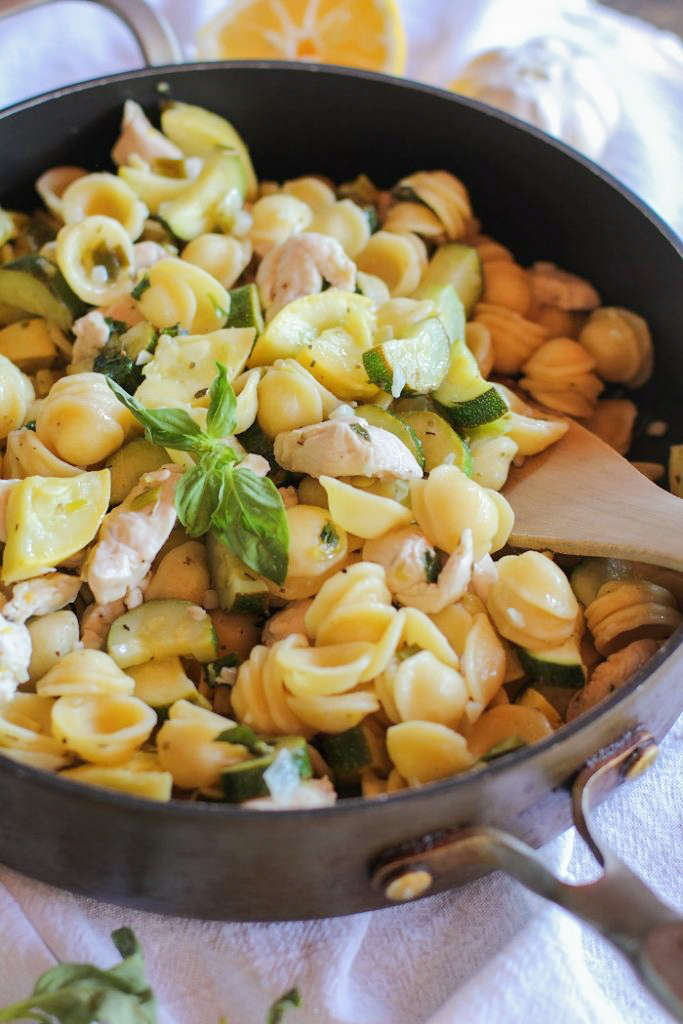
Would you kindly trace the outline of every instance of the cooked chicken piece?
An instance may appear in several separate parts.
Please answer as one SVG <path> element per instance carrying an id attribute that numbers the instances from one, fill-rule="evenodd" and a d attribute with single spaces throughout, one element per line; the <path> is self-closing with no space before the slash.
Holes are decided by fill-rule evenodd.
<path id="1" fill-rule="evenodd" d="M 84 648 L 102 650 L 105 646 L 107 636 L 112 622 L 127 610 L 123 600 L 118 600 L 107 604 L 91 604 L 85 611 L 81 620 L 81 637 Z"/>
<path id="2" fill-rule="evenodd" d="M 473 553 L 472 531 L 468 529 L 463 532 L 460 543 L 439 572 L 437 553 L 418 528 L 409 527 L 366 542 L 363 549 L 363 560 L 380 563 L 385 568 L 387 585 L 399 604 L 415 608 L 427 614 L 435 614 L 461 598 L 467 588 L 472 575 Z M 434 579 L 435 571 L 439 575 Z"/>
<path id="3" fill-rule="evenodd" d="M 29 679 L 28 667 L 31 659 L 31 639 L 27 628 L 24 624 L 10 622 L 0 613 L 0 705 L 10 701 L 14 695 L 19 684 Z"/>
<path id="4" fill-rule="evenodd" d="M 267 622 L 262 631 L 261 643 L 267 646 L 271 646 L 276 642 L 294 634 L 301 634 L 306 635 L 305 616 L 312 603 L 312 599 L 293 601 L 288 606 L 271 617 Z"/>
<path id="5" fill-rule="evenodd" d="M 654 654 L 660 646 L 660 642 L 649 638 L 637 640 L 611 655 L 594 669 L 586 686 L 575 694 L 568 706 L 567 721 L 572 720 L 601 701 L 630 679 Z"/>
<path id="6" fill-rule="evenodd" d="M 126 295 L 109 306 L 101 308 L 98 311 L 105 317 L 120 321 L 131 327 L 140 322 L 144 319 L 137 306 L 135 300 L 130 295 Z"/>
<path id="7" fill-rule="evenodd" d="M 63 573 L 57 572 L 18 583 L 12 589 L 12 598 L 3 609 L 3 616 L 14 622 L 23 623 L 29 618 L 36 615 L 45 615 L 60 610 L 73 602 L 78 594 L 81 586 L 81 578 Z"/>
<path id="8" fill-rule="evenodd" d="M 272 797 L 263 797 L 246 801 L 243 806 L 250 809 L 273 811 L 289 809 L 307 809 L 332 806 L 336 803 L 337 795 L 328 778 L 302 781 L 289 797 L 281 801 L 277 801 Z"/>
<path id="9" fill-rule="evenodd" d="M 263 457 L 257 454 L 247 454 L 241 461 L 235 464 L 235 469 L 248 469 L 257 476 L 264 477 L 270 472 L 270 466 L 267 460 Z"/>
<path id="10" fill-rule="evenodd" d="M 150 567 L 153 560 L 167 539 L 176 522 L 175 491 L 183 471 L 182 467 L 170 465 L 151 473 L 145 474 L 123 503 L 105 517 L 98 539 L 85 565 L 83 577 L 90 587 L 98 604 L 106 604 L 124 598 L 128 592 L 140 586 Z"/>
<path id="11" fill-rule="evenodd" d="M 347 255 L 339 241 L 332 237 L 312 232 L 305 232 L 288 239 L 270 250 L 263 258 L 258 269 L 256 279 L 269 319 L 287 304 L 295 299 L 320 292 L 324 281 L 335 287 L 351 292 L 355 291 L 356 267 Z"/>
<path id="12" fill-rule="evenodd" d="M 148 163 L 152 163 L 155 159 L 182 159 L 183 154 L 179 148 L 151 124 L 140 105 L 128 98 L 124 104 L 121 132 L 111 152 L 112 159 L 119 166 L 128 163 L 131 155 L 135 154 Z"/>
<path id="13" fill-rule="evenodd" d="M 94 359 L 107 343 L 110 333 L 109 328 L 102 313 L 96 310 L 88 313 L 76 320 L 73 325 L 73 332 L 75 336 L 75 340 L 72 351 L 72 363 L 77 363 L 87 359 Z"/>
<path id="14" fill-rule="evenodd" d="M 296 488 L 292 486 L 285 486 L 277 488 L 282 498 L 285 509 L 295 507 L 299 502 Z"/>
<path id="15" fill-rule="evenodd" d="M 134 259 L 134 267 L 136 272 L 150 267 L 162 260 L 168 257 L 169 253 L 162 245 L 154 241 L 146 240 L 135 243 L 133 247 Z"/>
<path id="16" fill-rule="evenodd" d="M 533 295 L 538 303 L 553 306 L 565 310 L 592 310 L 600 305 L 600 296 L 590 283 L 575 275 L 562 270 L 551 262 L 536 262 L 529 271 Z"/>
<path id="17" fill-rule="evenodd" d="M 275 459 L 282 468 L 314 477 L 327 476 L 335 477 L 358 476 L 399 479 L 422 478 L 422 472 L 414 456 L 396 436 L 357 417 L 350 419 L 337 418 L 277 435 L 274 444 Z"/>
<path id="18" fill-rule="evenodd" d="M 498 569 L 490 554 L 487 554 L 474 564 L 473 569 L 470 590 L 485 603 L 493 586 L 498 581 Z"/>

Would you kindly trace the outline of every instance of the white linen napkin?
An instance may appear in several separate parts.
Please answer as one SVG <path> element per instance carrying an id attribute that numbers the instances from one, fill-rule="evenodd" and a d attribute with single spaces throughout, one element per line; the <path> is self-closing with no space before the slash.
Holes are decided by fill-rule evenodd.
<path id="1" fill-rule="evenodd" d="M 0 1006 L 26 996 L 38 974 L 60 960 L 85 960 L 107 966 L 116 958 L 108 933 L 124 923 L 133 927 L 144 945 L 150 978 L 161 1000 L 160 1024 L 217 1024 L 222 1014 L 233 1024 L 262 1024 L 271 1001 L 297 983 L 304 1005 L 285 1019 L 293 1024 L 599 1024 L 664 1024 L 669 1019 L 638 986 L 629 969 L 604 942 L 500 873 L 413 905 L 343 919 L 279 924 L 216 924 L 138 913 L 63 893 L 0 868 Z M 582 0 L 481 0 L 402 0 L 410 45 L 408 74 L 442 84 L 454 78 L 465 59 L 483 49 L 550 33 L 577 41 L 600 58 L 624 100 L 625 117 L 604 161 L 682 232 L 683 128 L 678 117 L 683 89 L 683 48 L 674 38 Z M 0 25 L 0 106 L 68 82 L 141 65 L 135 44 L 111 16 L 89 3 L 68 3 L 28 13 Z M 683 911 L 683 832 L 679 780 L 683 775 L 683 719 L 663 744 L 659 761 L 643 780 L 623 788 L 594 815 L 600 835 L 667 901 Z M 570 879 L 589 880 L 597 869 L 573 829 L 543 849 L 545 862 Z M 156 0 L 189 49 L 196 26 L 220 8 L 224 0 Z"/>

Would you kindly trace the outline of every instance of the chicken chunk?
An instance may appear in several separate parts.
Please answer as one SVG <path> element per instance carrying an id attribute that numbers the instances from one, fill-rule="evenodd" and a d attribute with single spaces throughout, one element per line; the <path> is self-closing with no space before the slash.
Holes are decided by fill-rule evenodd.
<path id="1" fill-rule="evenodd" d="M 314 477 L 329 476 L 333 477 L 358 476 L 397 479 L 422 478 L 422 470 L 409 449 L 393 434 L 383 429 L 371 426 L 359 417 L 348 419 L 337 418 L 277 435 L 274 444 L 275 459 L 282 468 Z"/>
<path id="2" fill-rule="evenodd" d="M 29 618 L 36 615 L 45 615 L 60 610 L 73 602 L 77 596 L 81 586 L 81 578 L 58 572 L 14 584 L 11 600 L 3 607 L 3 615 L 12 622 L 23 623 Z"/>
<path id="3" fill-rule="evenodd" d="M 29 679 L 28 669 L 31 658 L 31 639 L 27 628 L 24 624 L 11 622 L 0 613 L 0 706 L 10 701 L 13 697 L 19 684 Z"/>
<path id="4" fill-rule="evenodd" d="M 328 778 L 304 780 L 286 800 L 277 801 L 272 797 L 266 797 L 256 798 L 245 802 L 243 806 L 250 809 L 273 811 L 289 809 L 306 809 L 333 806 L 338 796 Z"/>
<path id="5" fill-rule="evenodd" d="M 270 250 L 264 257 L 258 269 L 256 279 L 264 305 L 270 318 L 291 301 L 304 296 L 321 292 L 324 281 L 337 288 L 349 291 L 355 291 L 356 268 L 337 239 L 322 234 L 306 232 L 290 238 Z"/>
<path id="6" fill-rule="evenodd" d="M 401 605 L 413 607 L 427 614 L 436 614 L 462 597 L 471 580 L 473 563 L 473 545 L 471 529 L 464 530 L 459 546 L 455 549 L 435 580 L 433 575 L 438 569 L 437 553 L 418 528 L 409 527 L 366 542 L 363 551 L 363 560 L 377 562 L 385 568 L 387 585 L 395 598 Z"/>
<path id="7" fill-rule="evenodd" d="M 169 254 L 165 248 L 156 241 L 145 240 L 145 241 L 136 242 L 133 247 L 135 272 L 149 268 L 163 259 L 167 258 Z"/>
<path id="8" fill-rule="evenodd" d="M 84 647 L 88 649 L 103 650 L 110 627 L 114 620 L 127 611 L 123 600 L 118 600 L 107 604 L 92 604 L 85 611 L 81 620 L 81 639 Z"/>
<path id="9" fill-rule="evenodd" d="M 96 310 L 88 313 L 76 320 L 73 325 L 73 331 L 75 338 L 72 353 L 72 363 L 78 363 L 85 360 L 92 360 L 102 350 L 109 340 L 110 330 L 102 313 Z"/>
<path id="10" fill-rule="evenodd" d="M 292 602 L 285 608 L 273 615 L 267 622 L 262 631 L 261 643 L 265 645 L 270 646 L 288 636 L 296 634 L 306 635 L 305 616 L 312 603 L 312 599 L 307 599 Z"/>
<path id="11" fill-rule="evenodd" d="M 270 472 L 270 466 L 268 462 L 264 457 L 257 454 L 249 453 L 240 462 L 235 464 L 235 469 L 248 469 L 257 476 L 264 477 Z"/>
<path id="12" fill-rule="evenodd" d="M 546 262 L 536 262 L 529 272 L 533 295 L 538 303 L 569 311 L 574 310 L 591 310 L 600 305 L 600 296 L 590 283 L 575 275 L 562 270 L 552 263 Z"/>
<path id="13" fill-rule="evenodd" d="M 125 101 L 120 134 L 111 152 L 112 159 L 119 167 L 129 162 L 131 155 L 135 154 L 149 164 L 158 159 L 180 159 L 184 156 L 179 148 L 151 124 L 140 105 L 129 99 Z"/>
<path id="14" fill-rule="evenodd" d="M 86 563 L 83 577 L 92 591 L 97 604 L 104 605 L 124 598 L 128 592 L 140 586 L 150 567 L 153 560 L 167 539 L 176 522 L 175 491 L 183 471 L 182 467 L 171 465 L 143 476 L 140 482 L 131 492 L 125 502 L 106 516 L 100 531 L 99 538 Z"/>
<path id="15" fill-rule="evenodd" d="M 593 671 L 586 686 L 575 694 L 568 707 L 567 716 L 568 721 L 577 717 L 601 701 L 631 678 L 654 654 L 660 646 L 659 642 L 649 638 L 634 641 L 622 649 L 612 654 L 603 662 L 599 663 Z"/>
<path id="16" fill-rule="evenodd" d="M 489 554 L 485 554 L 479 561 L 475 562 L 473 566 L 471 583 L 470 587 L 471 591 L 485 603 L 487 602 L 491 589 L 498 580 L 498 567 Z"/>

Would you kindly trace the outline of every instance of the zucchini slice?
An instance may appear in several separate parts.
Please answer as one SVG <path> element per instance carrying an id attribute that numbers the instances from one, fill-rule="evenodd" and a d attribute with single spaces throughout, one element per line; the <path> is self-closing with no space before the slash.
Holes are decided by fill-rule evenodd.
<path id="1" fill-rule="evenodd" d="M 125 499 L 144 473 L 152 472 L 169 463 L 170 459 L 166 450 L 142 438 L 138 438 L 126 444 L 111 456 L 104 467 L 110 470 L 111 482 L 110 505 L 114 506 L 119 504 Z"/>
<path id="2" fill-rule="evenodd" d="M 269 590 L 264 580 L 246 566 L 241 559 L 220 541 L 212 530 L 208 532 L 206 545 L 212 586 L 217 592 L 220 608 L 224 611 L 244 612 L 262 614 L 266 612 L 269 598 Z"/>
<path id="3" fill-rule="evenodd" d="M 364 419 L 371 425 L 385 430 L 393 434 L 401 440 L 414 456 L 421 468 L 425 470 L 425 454 L 420 438 L 414 428 L 404 419 L 376 405 L 361 405 L 355 409 L 356 415 Z"/>
<path id="4" fill-rule="evenodd" d="M 570 584 L 578 601 L 585 607 L 591 604 L 596 598 L 601 587 L 607 582 L 634 578 L 637 574 L 629 563 L 617 559 L 588 557 L 579 562 L 570 573 Z"/>
<path id="5" fill-rule="evenodd" d="M 221 773 L 221 785 L 225 800 L 232 803 L 240 803 L 254 798 L 271 796 L 264 776 L 275 760 L 276 756 L 284 749 L 289 752 L 302 780 L 312 777 L 313 772 L 305 738 L 290 736 L 275 739 L 272 752 L 257 758 L 251 758 L 231 766 Z M 221 735 L 216 741 L 221 742 Z"/>
<path id="6" fill-rule="evenodd" d="M 257 286 L 252 283 L 229 291 L 231 302 L 226 326 L 243 328 L 254 327 L 257 335 L 262 333 L 265 327 L 259 297 Z"/>
<path id="7" fill-rule="evenodd" d="M 451 343 L 465 340 L 466 317 L 462 301 L 451 284 L 421 284 L 419 288 L 414 292 L 411 298 L 422 301 L 427 300 L 433 302 L 436 314 L 442 322 Z"/>
<path id="8" fill-rule="evenodd" d="M 161 125 L 163 133 L 187 155 L 207 158 L 218 146 L 233 149 L 238 153 L 243 166 L 246 182 L 246 195 L 248 199 L 255 199 L 258 193 L 258 184 L 247 146 L 232 124 L 224 118 L 201 107 L 179 102 L 172 102 L 161 114 Z"/>
<path id="9" fill-rule="evenodd" d="M 37 254 L 32 254 L 0 267 L 0 303 L 23 310 L 31 314 L 51 320 L 62 330 L 68 330 L 76 319 L 86 312 L 87 307 L 70 288 L 57 265 Z"/>
<path id="10" fill-rule="evenodd" d="M 437 249 L 422 276 L 421 287 L 429 285 L 452 285 L 463 304 L 466 315 L 469 316 L 483 293 L 484 281 L 481 261 L 477 250 L 470 246 L 460 243 L 449 243 Z"/>
<path id="11" fill-rule="evenodd" d="M 120 341 L 126 354 L 134 363 L 141 352 L 146 351 L 152 353 L 154 352 L 158 340 L 159 334 L 149 321 L 141 321 L 121 335 Z"/>
<path id="12" fill-rule="evenodd" d="M 119 617 L 112 623 L 107 640 L 107 651 L 121 668 L 141 664 L 156 658 L 166 658 L 174 655 L 192 657 L 201 662 L 210 662 L 217 658 L 217 639 L 211 618 L 203 609 L 189 601 L 176 599 L 162 600 L 151 600 Z"/>
<path id="13" fill-rule="evenodd" d="M 483 378 L 473 355 L 463 342 L 456 342 L 451 349 L 450 360 L 447 374 L 434 395 L 435 400 L 447 410 L 447 415 L 456 427 L 471 428 L 495 421 L 508 411 L 504 400 L 495 387 Z"/>
<path id="14" fill-rule="evenodd" d="M 221 205 L 229 193 L 235 189 L 243 200 L 246 192 L 246 176 L 238 152 L 220 149 L 208 157 L 200 174 L 174 199 L 161 203 L 159 207 L 159 216 L 177 238 L 191 240 L 206 232 L 210 232 L 215 226 Z"/>
<path id="15" fill-rule="evenodd" d="M 432 411 L 426 410 L 402 411 L 401 418 L 415 433 L 421 444 L 424 454 L 424 462 L 423 469 L 428 472 L 453 457 L 453 463 L 471 478 L 473 471 L 473 461 L 469 445 L 446 421 L 443 417 Z"/>
<path id="16" fill-rule="evenodd" d="M 382 774 L 386 773 L 390 766 L 381 740 L 368 726 L 359 725 L 338 734 L 320 734 L 316 740 L 316 745 L 331 770 L 335 784 L 345 787 L 357 785 L 360 781 L 362 772 L 368 768 L 375 768 Z"/>
<path id="17" fill-rule="evenodd" d="M 431 316 L 414 325 L 403 337 L 377 345 L 362 354 L 363 364 L 370 380 L 378 387 L 397 398 L 404 392 L 422 394 L 434 391 L 439 387 L 447 373 L 449 365 L 450 342 L 443 324 L 438 316 Z"/>
<path id="18" fill-rule="evenodd" d="M 530 650 L 518 647 L 518 653 L 523 666 L 530 676 L 534 679 L 551 685 L 573 689 L 583 687 L 586 681 L 586 670 L 582 662 L 580 651 L 575 638 L 571 638 L 563 644 L 555 648 L 543 650 Z"/>

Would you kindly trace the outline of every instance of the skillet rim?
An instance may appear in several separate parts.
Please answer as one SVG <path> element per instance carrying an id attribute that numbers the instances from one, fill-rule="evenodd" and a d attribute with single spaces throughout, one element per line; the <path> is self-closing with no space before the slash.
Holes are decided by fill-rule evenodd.
<path id="1" fill-rule="evenodd" d="M 334 65 L 285 61 L 244 60 L 239 61 L 191 62 L 143 68 L 99 77 L 47 91 L 0 110 L 0 123 L 14 115 L 56 100 L 113 83 L 191 73 L 236 69 L 327 75 L 331 77 L 360 79 L 448 100 L 531 136 L 541 143 L 554 148 L 608 185 L 650 222 L 669 243 L 679 257 L 683 260 L 683 238 L 652 207 L 612 174 L 569 145 L 508 113 L 440 87 L 412 79 Z M 345 798 L 333 806 L 303 810 L 279 810 L 277 816 L 292 821 L 305 821 L 357 812 L 362 808 L 367 812 L 395 805 L 400 799 L 405 805 L 424 796 L 459 791 L 485 774 L 490 777 L 543 757 L 554 745 L 571 739 L 614 710 L 678 653 L 680 661 L 683 644 L 682 625 L 665 642 L 655 655 L 629 682 L 593 708 L 544 739 L 514 752 L 482 769 L 453 776 L 419 787 L 384 795 L 379 800 L 360 797 Z M 19 781 L 25 777 L 67 794 L 71 792 L 87 802 L 107 804 L 160 817 L 224 815 L 226 821 L 241 820 L 246 813 L 253 820 L 271 821 L 270 816 L 229 803 L 172 799 L 167 802 L 159 802 L 70 780 L 0 755 L 0 771 Z"/>

